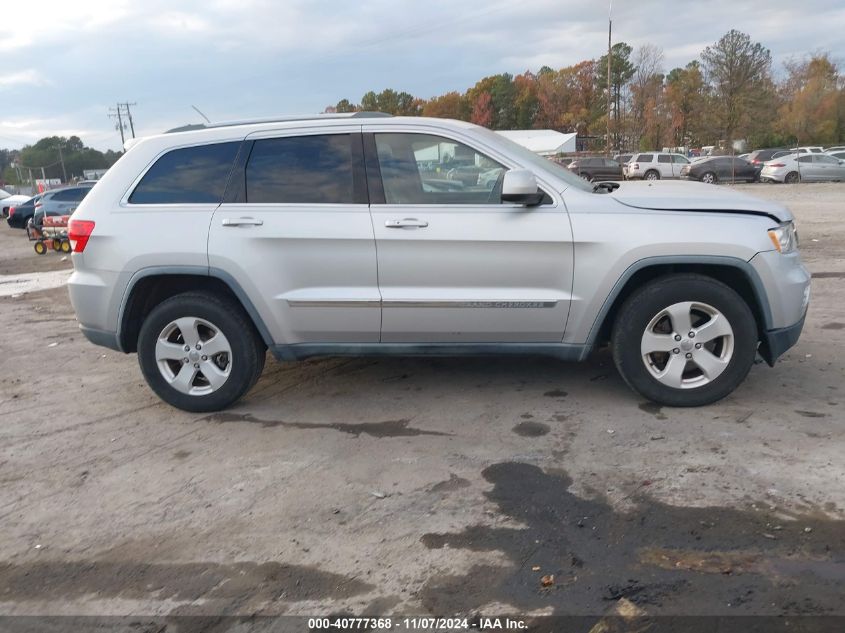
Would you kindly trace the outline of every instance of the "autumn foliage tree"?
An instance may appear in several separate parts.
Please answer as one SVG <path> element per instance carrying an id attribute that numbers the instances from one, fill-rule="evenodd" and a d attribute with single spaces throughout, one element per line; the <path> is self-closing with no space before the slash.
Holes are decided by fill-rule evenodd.
<path id="1" fill-rule="evenodd" d="M 622 41 L 611 48 L 611 81 L 607 86 L 607 56 L 583 61 L 560 68 L 544 66 L 535 72 L 528 70 L 515 76 L 508 73 L 486 76 L 462 93 L 453 91 L 426 100 L 390 88 L 364 94 L 358 104 L 344 99 L 325 110 L 335 112 L 374 110 L 397 115 L 421 115 L 470 121 L 494 129 L 552 129 L 564 132 L 575 132 L 592 140 L 593 149 L 605 150 L 606 120 L 611 116 L 611 148 L 625 150 L 723 144 L 727 150 L 732 139 L 746 139 L 751 146 L 777 145 L 796 142 L 822 144 L 845 142 L 845 85 L 837 65 L 824 53 L 786 63 L 786 77 L 777 84 L 769 50 L 748 35 L 733 29 L 702 52 L 700 58 L 664 73 L 662 50 L 648 43 L 636 50 Z M 610 114 L 605 103 L 609 89 L 612 103 Z"/>

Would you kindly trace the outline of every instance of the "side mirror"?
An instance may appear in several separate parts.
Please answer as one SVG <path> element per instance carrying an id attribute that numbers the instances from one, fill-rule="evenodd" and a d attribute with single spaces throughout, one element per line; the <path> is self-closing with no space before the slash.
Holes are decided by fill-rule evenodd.
<path id="1" fill-rule="evenodd" d="M 507 202 L 511 202 L 528 206 L 535 206 L 540 204 L 544 197 L 544 193 L 540 191 L 534 174 L 530 170 L 520 169 L 516 169 L 505 172 L 502 184 L 502 189 L 501 200 Z"/>

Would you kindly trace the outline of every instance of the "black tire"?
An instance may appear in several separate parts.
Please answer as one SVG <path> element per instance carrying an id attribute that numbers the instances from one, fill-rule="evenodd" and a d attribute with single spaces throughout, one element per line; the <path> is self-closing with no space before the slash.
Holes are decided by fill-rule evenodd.
<path id="1" fill-rule="evenodd" d="M 755 319 L 749 306 L 732 288 L 708 276 L 697 274 L 674 274 L 657 278 L 632 293 L 625 301 L 616 316 L 612 334 L 612 353 L 617 369 L 628 386 L 646 398 L 660 404 L 678 407 L 702 406 L 718 401 L 732 392 L 746 377 L 755 359 L 758 342 L 758 332 Z M 733 353 L 721 374 L 707 384 L 689 388 L 672 388 L 658 381 L 647 368 L 641 353 L 642 337 L 652 319 L 661 311 L 674 304 L 689 301 L 700 302 L 713 307 L 725 316 L 733 331 Z"/>
<path id="2" fill-rule="evenodd" d="M 645 172 L 644 177 L 645 180 L 660 180 L 660 173 L 656 170 L 649 170 Z"/>
<path id="3" fill-rule="evenodd" d="M 709 184 L 714 184 L 718 183 L 718 179 L 717 175 L 713 172 L 706 172 L 701 176 L 700 181 Z"/>
<path id="4" fill-rule="evenodd" d="M 786 175 L 784 179 L 784 183 L 789 184 L 794 184 L 800 182 L 801 178 L 799 172 L 791 172 Z"/>
<path id="5" fill-rule="evenodd" d="M 203 292 L 191 292 L 174 296 L 157 305 L 144 320 L 139 333 L 137 348 L 140 368 L 150 388 L 165 402 L 177 408 L 194 412 L 209 412 L 222 410 L 240 399 L 257 381 L 263 369 L 266 355 L 266 348 L 256 331 L 254 325 L 240 306 L 215 294 Z M 231 371 L 223 384 L 214 391 L 201 395 L 192 395 L 181 392 L 170 385 L 159 369 L 155 353 L 156 344 L 159 335 L 166 326 L 177 319 L 192 316 L 212 323 L 227 339 L 231 347 Z"/>

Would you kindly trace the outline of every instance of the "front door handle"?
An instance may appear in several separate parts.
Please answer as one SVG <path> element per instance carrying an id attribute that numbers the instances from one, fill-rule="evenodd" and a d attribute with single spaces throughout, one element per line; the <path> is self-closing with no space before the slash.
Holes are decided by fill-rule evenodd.
<path id="1" fill-rule="evenodd" d="M 384 227 L 391 228 L 423 228 L 428 227 L 429 223 L 426 221 L 420 220 L 416 218 L 406 218 L 402 219 L 387 220 Z"/>
<path id="2" fill-rule="evenodd" d="M 242 217 L 240 218 L 224 218 L 222 221 L 222 226 L 226 227 L 235 226 L 259 226 L 263 225 L 263 220 L 258 219 L 249 217 Z"/>

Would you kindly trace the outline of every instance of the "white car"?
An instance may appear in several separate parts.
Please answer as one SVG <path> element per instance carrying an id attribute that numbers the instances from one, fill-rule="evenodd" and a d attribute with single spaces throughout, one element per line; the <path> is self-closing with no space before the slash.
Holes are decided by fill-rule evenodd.
<path id="1" fill-rule="evenodd" d="M 23 203 L 30 199 L 33 196 L 25 195 L 14 195 L 0 188 L 0 215 L 5 218 L 8 217 L 9 211 L 10 208 Z"/>
<path id="2" fill-rule="evenodd" d="M 830 155 L 824 154 L 794 154 L 779 157 L 765 163 L 760 175 L 760 180 L 764 182 L 781 182 L 785 183 L 810 182 L 841 181 L 845 180 L 845 161 Z"/>
<path id="3" fill-rule="evenodd" d="M 803 146 L 801 147 L 790 148 L 790 152 L 801 154 L 812 153 L 822 153 L 826 150 L 819 146 Z"/>
<path id="4" fill-rule="evenodd" d="M 631 180 L 635 179 L 654 180 L 680 178 L 682 168 L 691 162 L 681 154 L 658 152 L 649 152 L 634 155 L 627 164 L 624 173 L 625 178 Z"/>

